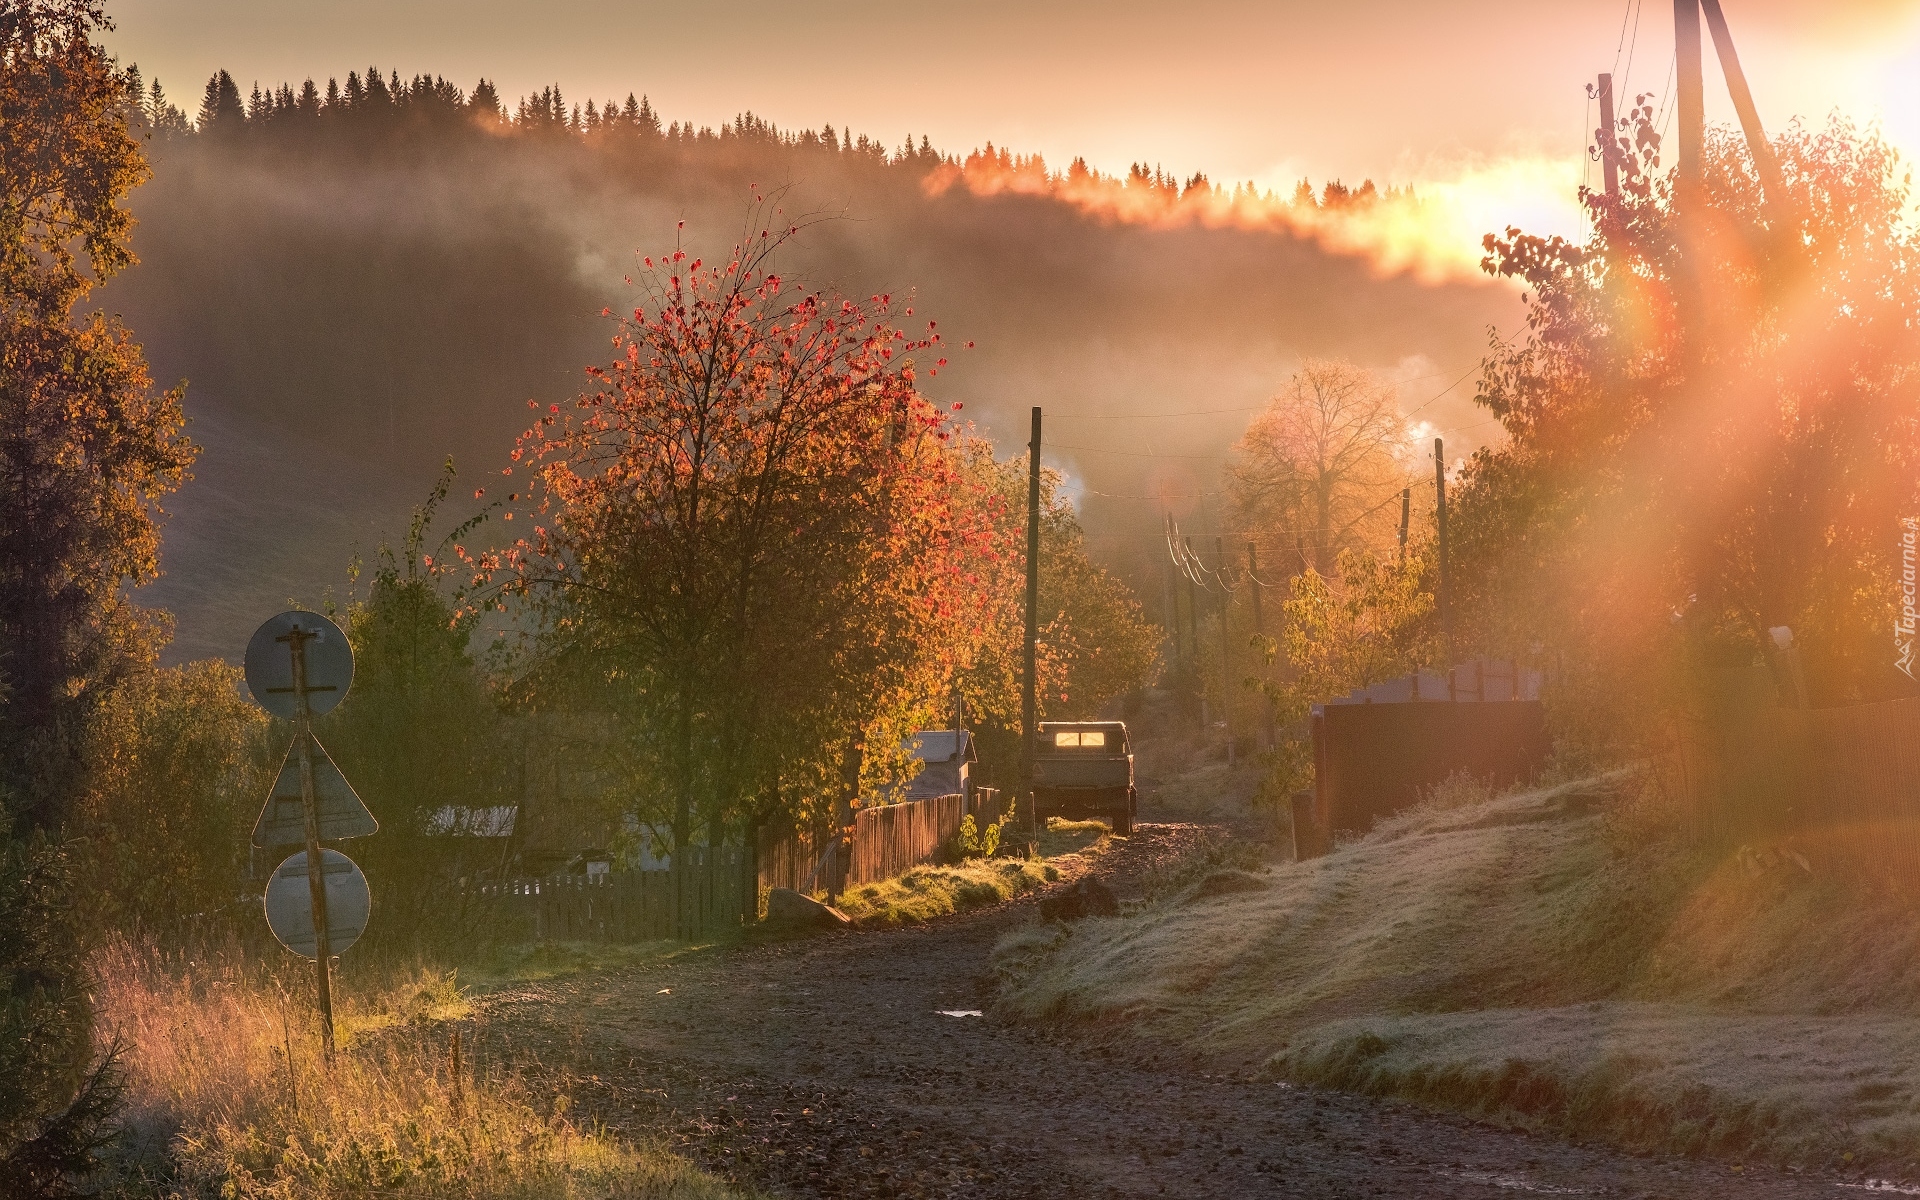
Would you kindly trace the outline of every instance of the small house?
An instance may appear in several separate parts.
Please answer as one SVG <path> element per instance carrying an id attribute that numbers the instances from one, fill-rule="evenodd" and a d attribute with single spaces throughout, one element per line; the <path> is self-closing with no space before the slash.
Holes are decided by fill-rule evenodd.
<path id="1" fill-rule="evenodd" d="M 903 748 L 922 764 L 922 770 L 907 783 L 905 799 L 912 801 L 953 794 L 971 796 L 970 764 L 977 760 L 974 743 L 969 730 L 922 730 L 907 740 Z"/>

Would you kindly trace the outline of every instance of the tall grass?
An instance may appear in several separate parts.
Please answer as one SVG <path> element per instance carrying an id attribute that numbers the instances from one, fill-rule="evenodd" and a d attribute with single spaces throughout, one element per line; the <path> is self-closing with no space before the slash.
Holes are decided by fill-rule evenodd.
<path id="1" fill-rule="evenodd" d="M 568 1119 L 568 1097 L 539 1090 L 508 1061 L 479 1062 L 470 1050 L 455 1061 L 453 1035 L 470 1009 L 451 973 L 415 967 L 342 989 L 338 1022 L 343 1041 L 330 1066 L 322 1057 L 305 974 L 284 965 L 250 965 L 231 952 L 181 960 L 123 943 L 109 947 L 95 965 L 103 1026 L 125 1046 L 129 1093 L 121 1189 L 124 1194 L 307 1200 L 341 1197 L 721 1197 L 731 1192 L 656 1146 L 628 1144 Z"/>

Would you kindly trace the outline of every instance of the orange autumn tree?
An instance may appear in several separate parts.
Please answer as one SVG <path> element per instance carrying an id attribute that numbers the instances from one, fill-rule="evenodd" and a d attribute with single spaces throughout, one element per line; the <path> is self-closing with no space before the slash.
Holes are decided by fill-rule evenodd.
<path id="1" fill-rule="evenodd" d="M 915 354 L 944 366 L 933 322 L 917 337 L 899 329 L 891 296 L 852 300 L 805 289 L 777 273 L 775 255 L 801 231 L 793 225 L 762 232 L 713 265 L 679 250 L 645 262 L 645 302 L 618 321 L 612 363 L 588 370 L 596 386 L 566 407 L 551 404 L 522 435 L 512 455 L 504 517 L 531 527 L 507 550 L 469 557 L 477 593 L 521 600 L 540 628 L 538 680 L 617 720 L 619 756 L 642 822 L 666 824 L 677 847 L 705 830 L 716 842 L 729 825 L 784 814 L 816 819 L 830 809 L 852 741 L 883 747 L 912 721 L 905 711 L 937 691 L 964 586 L 966 548 L 985 537 L 953 503 L 956 483 L 945 416 L 916 390 Z"/>
<path id="2" fill-rule="evenodd" d="M 1831 704 L 1910 693 L 1894 652 L 1903 521 L 1920 511 L 1920 238 L 1909 212 L 1909 173 L 1882 135 L 1836 119 L 1819 129 L 1793 125 L 1771 141 L 1785 184 L 1778 195 L 1761 188 L 1746 143 L 1725 129 L 1708 134 L 1699 193 L 1676 202 L 1672 178 L 1637 169 L 1620 196 L 1584 195 L 1593 230 L 1581 245 L 1509 231 L 1486 239 L 1488 272 L 1523 280 L 1530 289 L 1525 337 L 1494 347 L 1477 398 L 1501 421 L 1507 439 L 1475 455 L 1460 482 L 1452 529 L 1455 629 L 1475 648 L 1514 656 L 1545 649 L 1587 686 L 1565 710 L 1599 749 L 1633 738 L 1663 688 L 1682 699 L 1726 667 L 1743 667 L 1769 652 L 1771 628 L 1787 625 L 1803 650 L 1814 703 Z M 1637 108 L 1643 146 L 1659 144 Z"/>

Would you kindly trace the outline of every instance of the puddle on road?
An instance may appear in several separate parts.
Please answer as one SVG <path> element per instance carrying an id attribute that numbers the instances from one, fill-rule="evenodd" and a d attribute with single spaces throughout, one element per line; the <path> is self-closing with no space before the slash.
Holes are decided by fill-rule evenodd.
<path id="1" fill-rule="evenodd" d="M 936 1015 L 956 1018 L 977 1017 L 983 1017 L 985 1013 L 981 1010 L 936 1010 Z"/>
<path id="2" fill-rule="evenodd" d="M 1512 1176 L 1488 1172 L 1440 1170 L 1436 1174 L 1465 1182 L 1478 1183 L 1497 1189 L 1549 1195 L 1578 1195 L 1599 1194 L 1587 1189 L 1538 1183 Z"/>

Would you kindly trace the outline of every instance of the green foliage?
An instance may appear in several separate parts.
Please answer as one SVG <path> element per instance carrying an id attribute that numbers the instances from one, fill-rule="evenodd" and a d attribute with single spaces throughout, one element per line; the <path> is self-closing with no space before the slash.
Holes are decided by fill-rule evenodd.
<path id="1" fill-rule="evenodd" d="M 85 945 L 73 921 L 77 884 L 71 850 L 37 829 L 24 836 L 12 833 L 7 813 L 0 807 L 0 1081 L 0 1193 L 9 1197 L 71 1196 L 77 1180 L 94 1170 L 94 1153 L 111 1138 L 111 1120 L 121 1091 L 115 1051 L 95 1062 Z"/>
<path id="2" fill-rule="evenodd" d="M 1091 719 L 1116 698 L 1150 683 L 1159 672 L 1162 629 L 1151 621 L 1126 585 L 1090 558 L 1078 516 L 1061 490 L 1061 474 L 1043 467 L 1041 478 L 1040 583 L 1038 614 L 1038 703 L 1040 719 Z M 973 492 L 969 502 L 982 507 L 999 543 L 1012 551 L 981 564 L 976 589 L 981 610 L 982 636 L 968 659 L 957 664 L 955 683 L 966 700 L 989 779 L 995 765 L 1010 770 L 1019 759 L 1019 730 L 1023 676 L 1025 542 L 1028 462 L 1023 454 L 995 461 L 992 444 L 980 438 L 962 438 L 955 448 L 963 478 Z"/>
<path id="3" fill-rule="evenodd" d="M 378 553 L 365 598 L 349 606 L 343 623 L 355 653 L 355 678 L 345 701 L 315 724 L 319 738 L 382 826 L 378 835 L 355 843 L 352 850 L 380 901 L 382 919 L 368 931 L 377 944 L 463 936 L 478 913 L 463 904 L 459 880 L 503 867 L 496 841 L 463 837 L 473 809 L 517 803 L 518 745 L 469 649 L 472 618 L 456 619 L 453 605 L 441 594 L 424 538 L 451 479 L 451 467 L 416 515 L 399 553 L 384 545 Z"/>
<path id="4" fill-rule="evenodd" d="M 1263 804 L 1283 811 L 1291 794 L 1312 784 L 1311 740 L 1305 722 L 1312 705 L 1433 663 L 1438 652 L 1429 562 L 1423 553 L 1410 554 L 1405 561 L 1383 561 L 1366 552 L 1350 549 L 1340 552 L 1337 577 L 1328 578 L 1310 569 L 1293 578 L 1283 610 L 1286 626 L 1281 639 L 1267 643 L 1268 655 L 1285 654 L 1286 674 L 1263 685 L 1284 728 L 1280 742 L 1268 757 L 1268 774 L 1258 797 Z"/>
<path id="5" fill-rule="evenodd" d="M 271 786 L 277 761 L 269 758 L 268 718 L 244 696 L 240 669 L 218 660 L 138 673 L 117 686 L 94 717 L 88 734 L 86 787 L 73 829 L 85 839 L 75 849 L 89 888 L 90 925 L 131 933 L 145 931 L 167 940 L 190 934 L 183 922 L 194 914 L 213 919 L 232 906 L 245 889 L 251 828 Z"/>
<path id="6" fill-rule="evenodd" d="M 981 828 L 971 812 L 964 815 L 959 829 L 951 840 L 948 849 L 948 857 L 955 861 L 978 858 L 993 858 L 998 850 L 1003 829 L 1014 817 L 1011 807 L 1000 819 Z"/>

